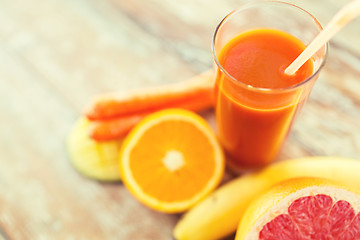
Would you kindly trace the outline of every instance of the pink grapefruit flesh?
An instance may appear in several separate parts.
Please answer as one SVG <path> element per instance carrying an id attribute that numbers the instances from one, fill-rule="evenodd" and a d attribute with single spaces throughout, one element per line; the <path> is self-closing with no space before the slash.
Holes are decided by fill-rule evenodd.
<path id="1" fill-rule="evenodd" d="M 314 196 L 307 196 L 299 198 L 292 202 L 288 209 L 288 213 L 279 215 L 265 225 L 259 233 L 259 240 L 336 240 L 360 240 L 360 213 L 355 214 L 355 211 L 349 202 L 342 200 L 334 201 L 330 196 L 323 194 L 319 194 Z"/>

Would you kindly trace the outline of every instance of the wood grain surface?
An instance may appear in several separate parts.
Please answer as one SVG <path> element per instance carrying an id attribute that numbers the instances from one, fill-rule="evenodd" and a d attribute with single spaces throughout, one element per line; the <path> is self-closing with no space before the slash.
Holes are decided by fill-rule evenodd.
<path id="1" fill-rule="evenodd" d="M 32 240 L 103 239 L 143 240 L 172 240 L 172 230 L 180 216 L 154 212 L 135 201 L 121 183 L 105 184 L 82 177 L 70 165 L 64 142 L 71 126 L 95 94 L 115 90 L 124 90 L 184 80 L 211 67 L 212 61 L 210 48 L 212 35 L 218 22 L 230 11 L 244 2 L 240 0 L 208 1 L 202 0 L 29 0 L 0 0 L 0 203 L 0 239 Z M 336 155 L 360 159 L 360 43 L 360 20 L 357 19 L 341 31 L 331 42 L 326 66 L 315 86 L 278 159 L 318 155 Z M 326 24 L 337 10 L 349 0 L 295 0 L 290 1 L 306 9 L 317 17 L 322 24 Z M 206 116 L 211 122 L 213 113 L 209 111 Z"/>

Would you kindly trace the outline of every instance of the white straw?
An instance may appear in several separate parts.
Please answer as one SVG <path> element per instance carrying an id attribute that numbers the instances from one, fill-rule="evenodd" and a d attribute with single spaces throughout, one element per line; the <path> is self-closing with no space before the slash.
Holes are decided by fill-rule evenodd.
<path id="1" fill-rule="evenodd" d="M 344 6 L 341 10 L 339 10 L 329 23 L 316 37 L 297 58 L 285 69 L 285 74 L 292 75 L 309 59 L 323 46 L 343 27 L 349 23 L 353 19 L 360 15 L 360 0 L 355 0 Z"/>

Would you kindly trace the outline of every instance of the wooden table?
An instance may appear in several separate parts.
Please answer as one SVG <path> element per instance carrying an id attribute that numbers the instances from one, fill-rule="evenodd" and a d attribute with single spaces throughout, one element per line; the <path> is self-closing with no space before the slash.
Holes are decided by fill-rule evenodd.
<path id="1" fill-rule="evenodd" d="M 93 96 L 106 91 L 132 89 L 141 86 L 151 86 L 180 81 L 210 68 L 212 64 L 210 47 L 212 35 L 217 24 L 226 13 L 240 5 L 241 1 L 228 0 L 224 1 L 186 0 L 179 1 L 142 0 L 0 0 L 0 171 L 0 225 L 4 236 L 0 239 L 32 240 L 109 239 L 140 240 L 144 239 L 165 240 L 172 239 L 172 229 L 180 216 L 154 212 L 135 201 L 121 183 L 109 184 L 96 182 L 79 175 L 69 163 L 64 141 L 73 123 Z M 336 155 L 360 159 L 360 43 L 360 19 L 351 23 L 332 40 L 326 66 L 278 159 L 318 155 Z M 324 26 L 333 14 L 349 0 L 295 0 L 290 1 L 307 9 L 317 17 Z"/>

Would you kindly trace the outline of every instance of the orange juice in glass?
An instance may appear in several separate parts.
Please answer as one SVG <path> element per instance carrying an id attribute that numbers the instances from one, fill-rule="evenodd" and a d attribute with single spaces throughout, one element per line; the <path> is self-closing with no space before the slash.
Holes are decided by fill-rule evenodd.
<path id="1" fill-rule="evenodd" d="M 222 20 L 216 30 L 213 41 L 213 50 L 216 72 L 216 84 L 215 88 L 216 104 L 216 118 L 219 137 L 227 155 L 228 165 L 235 170 L 240 171 L 248 169 L 261 167 L 272 162 L 275 158 L 284 141 L 297 114 L 308 97 L 324 63 L 327 49 L 323 47 L 292 76 L 285 75 L 284 70 L 304 49 L 309 42 L 322 30 L 321 26 L 315 18 L 304 10 L 291 4 L 275 1 L 257 1 L 248 4 L 232 12 Z"/>

